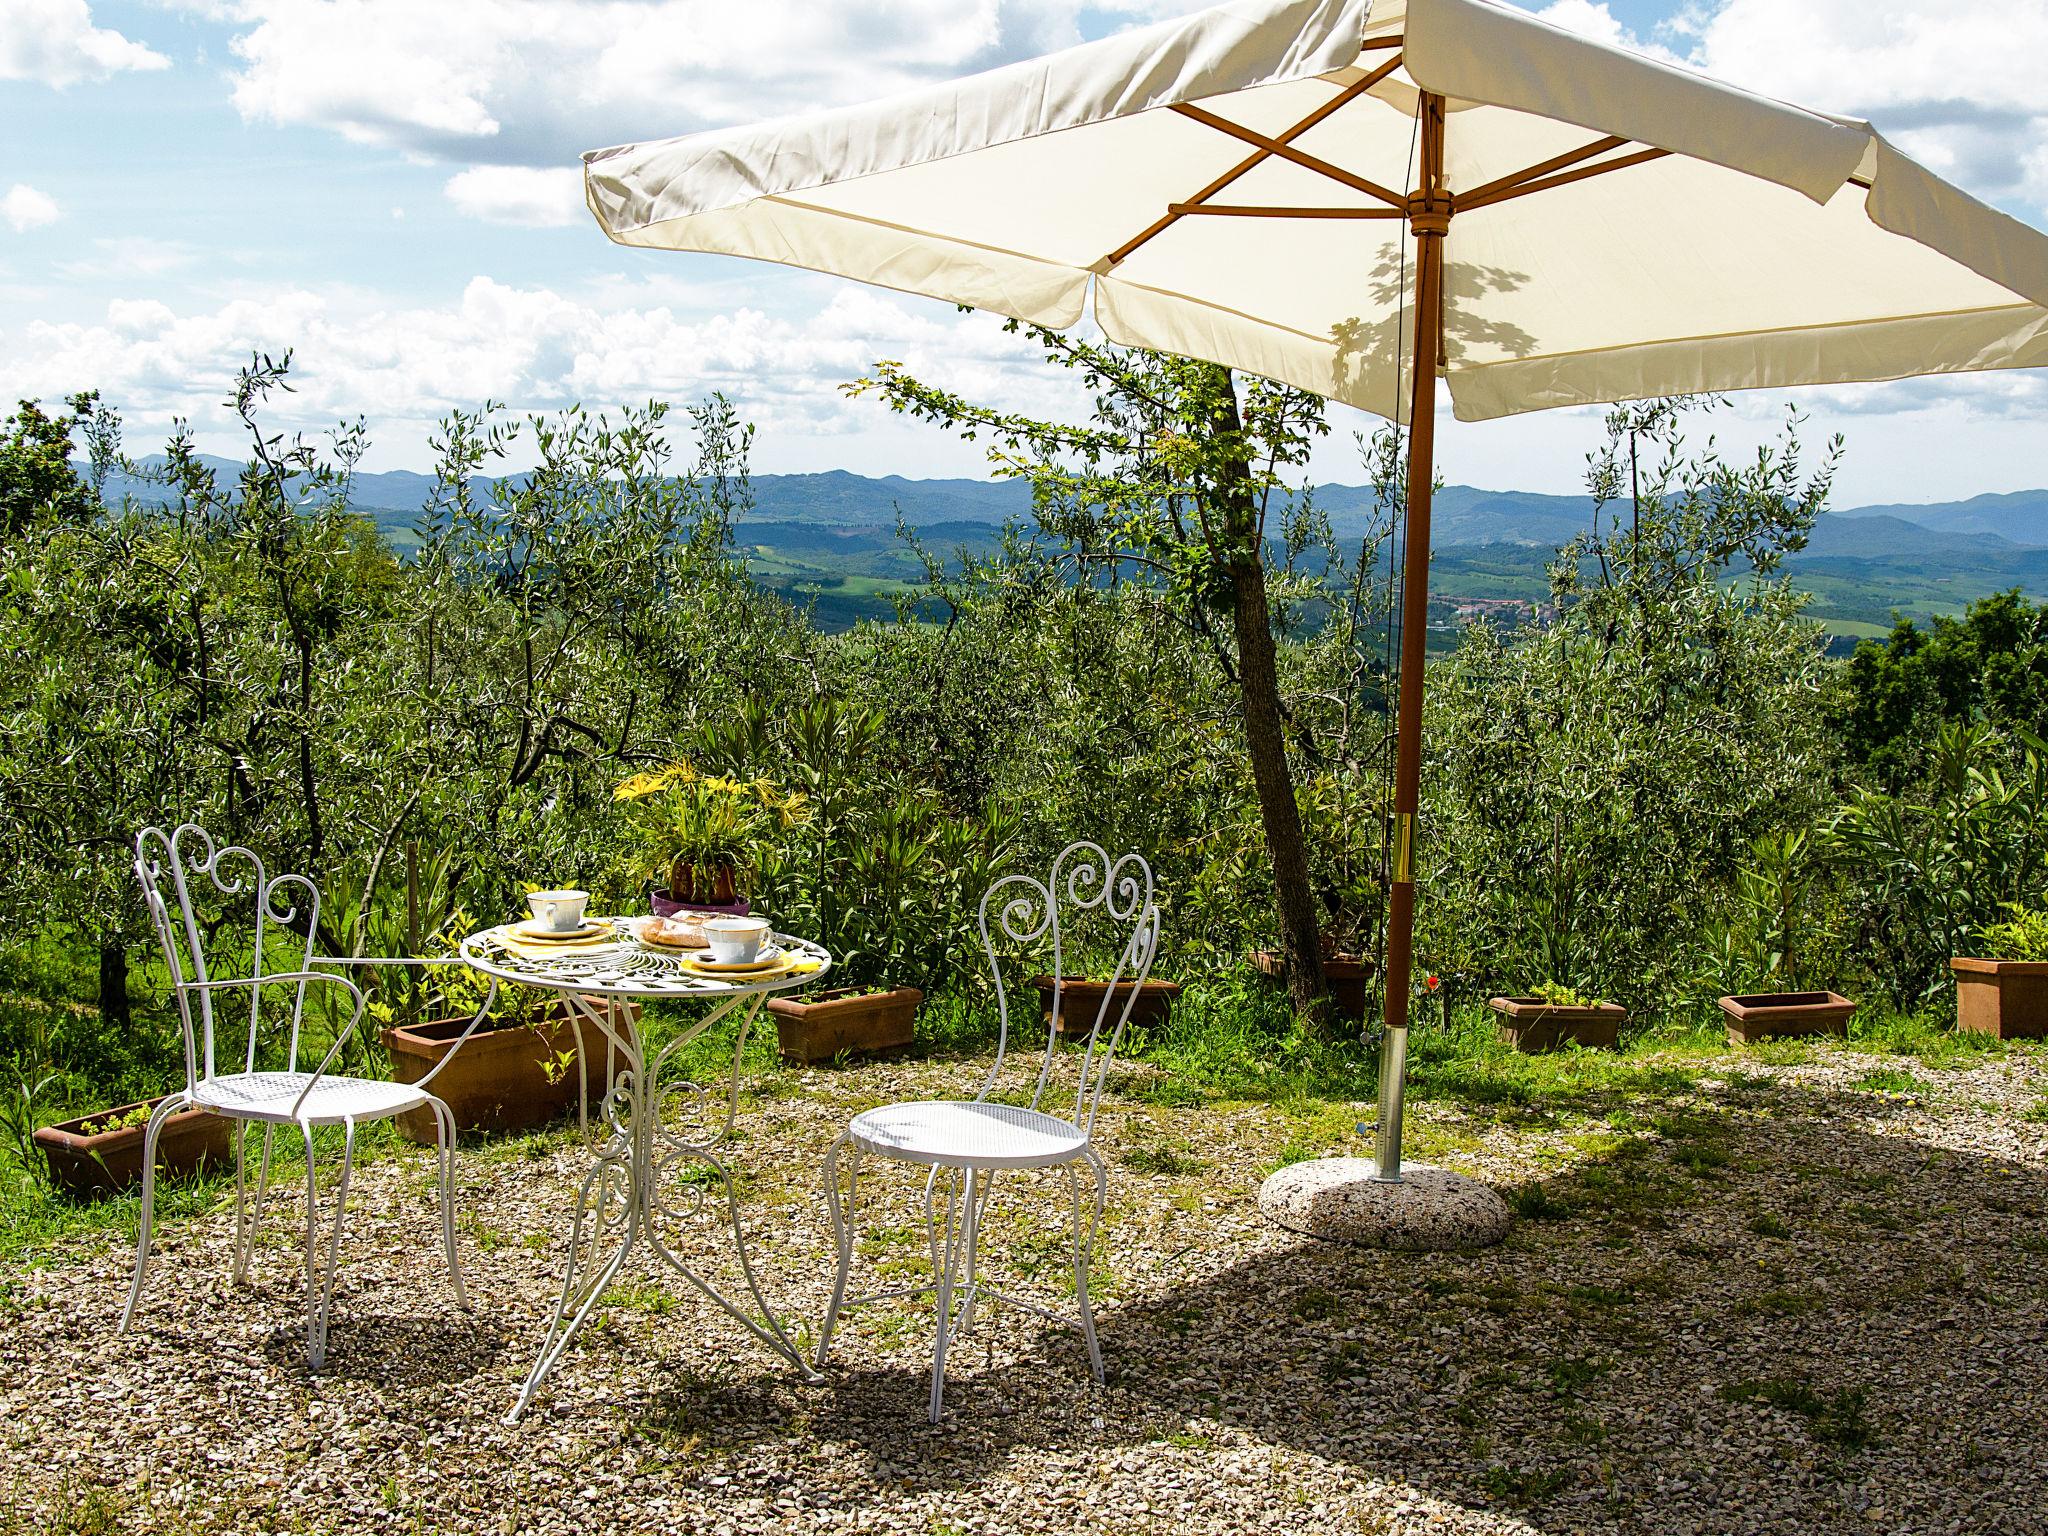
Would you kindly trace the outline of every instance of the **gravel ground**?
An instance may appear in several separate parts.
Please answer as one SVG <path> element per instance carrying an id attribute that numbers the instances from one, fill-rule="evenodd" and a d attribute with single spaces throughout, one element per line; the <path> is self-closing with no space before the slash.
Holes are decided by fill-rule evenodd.
<path id="1" fill-rule="evenodd" d="M 439 1269 L 427 1156 L 387 1154 L 358 1171 L 325 1374 L 304 1370 L 297 1209 L 276 1205 L 250 1287 L 229 1286 L 227 1210 L 165 1231 L 135 1335 L 115 1337 L 129 1255 L 99 1241 L 0 1280 L 0 1531 L 805 1532 L 2042 1532 L 2048 1487 L 2048 1057 L 2015 1056 L 1870 1087 L 1877 1059 L 1830 1051 L 1801 1066 L 1710 1062 L 1697 1084 L 1549 1109 L 1415 1105 L 1414 1146 L 1509 1189 L 1520 1219 L 1505 1246 L 1479 1255 L 1388 1255 L 1315 1244 L 1265 1224 L 1253 1196 L 1281 1149 L 1359 1153 L 1358 1105 L 1167 1105 L 1134 1073 L 1103 1112 L 1113 1189 L 1097 1310 L 1110 1385 L 1093 1388 L 1079 1340 L 1014 1312 L 981 1322 L 958 1358 L 943 1426 L 924 1423 L 930 1307 L 894 1302 L 852 1315 L 826 1386 L 805 1388 L 675 1282 L 631 1271 L 518 1427 L 502 1425 L 553 1295 L 562 1215 L 587 1156 L 571 1132 L 463 1152 L 464 1263 L 478 1309 L 458 1312 Z M 889 1064 L 752 1079 L 736 1156 L 767 1289 L 792 1317 L 816 1319 L 829 1281 L 814 1169 L 849 1111 L 895 1097 L 971 1091 L 981 1069 L 968 1062 Z M 1060 1186 L 1018 1176 L 999 1184 L 988 1230 L 990 1268 L 1061 1304 Z M 914 1276 L 924 1243 L 914 1181 L 896 1173 L 861 1247 L 868 1271 Z M 687 1251 L 710 1253 L 710 1228 L 683 1224 L 670 1236 Z"/>

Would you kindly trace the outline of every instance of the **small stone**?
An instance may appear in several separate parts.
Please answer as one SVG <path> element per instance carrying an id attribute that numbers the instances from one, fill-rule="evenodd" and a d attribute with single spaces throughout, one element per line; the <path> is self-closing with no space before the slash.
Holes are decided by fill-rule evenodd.
<path id="1" fill-rule="evenodd" d="M 1482 1248 L 1502 1240 L 1512 1216 L 1503 1198 L 1488 1185 L 1439 1167 L 1416 1163 L 1404 1164 L 1399 1182 L 1377 1180 L 1372 1161 L 1359 1158 L 1325 1158 L 1294 1164 L 1273 1173 L 1260 1188 L 1259 1205 L 1273 1221 L 1292 1230 L 1347 1243 L 1406 1251 Z"/>

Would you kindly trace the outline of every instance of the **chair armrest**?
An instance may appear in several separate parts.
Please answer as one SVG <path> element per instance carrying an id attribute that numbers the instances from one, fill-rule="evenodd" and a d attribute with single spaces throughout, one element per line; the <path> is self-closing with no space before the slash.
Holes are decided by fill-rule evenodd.
<path id="1" fill-rule="evenodd" d="M 440 965 L 466 966 L 467 962 L 458 956 L 366 957 L 336 957 L 314 956 L 307 963 L 317 965 L 351 966 L 355 965 L 417 967 Z M 500 981 L 492 976 L 485 998 L 456 1040 L 428 1072 L 408 1086 L 424 1089 L 447 1065 L 488 1016 L 494 1003 Z"/>
<path id="2" fill-rule="evenodd" d="M 331 972 L 308 970 L 273 973 L 256 977 L 198 981 L 181 983 L 183 990 L 207 992 L 237 987 L 256 989 L 275 984 L 293 984 L 301 988 L 300 1002 L 294 1013 L 292 1036 L 292 1055 L 295 1063 L 300 1017 L 303 1006 L 303 987 L 310 981 L 340 986 L 353 1001 L 349 1022 L 336 1036 L 333 1043 L 309 1076 L 304 1087 L 292 1104 L 291 1113 L 295 1117 L 308 1096 L 358 1027 L 365 1011 L 366 1001 L 358 987 L 346 977 Z"/>

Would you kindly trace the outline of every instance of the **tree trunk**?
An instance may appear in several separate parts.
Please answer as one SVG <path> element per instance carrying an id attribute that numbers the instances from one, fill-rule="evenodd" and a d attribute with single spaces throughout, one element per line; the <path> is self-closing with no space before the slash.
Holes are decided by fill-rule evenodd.
<path id="1" fill-rule="evenodd" d="M 103 937 L 99 947 L 99 967 L 98 998 L 102 1025 L 125 1030 L 130 1027 L 131 1021 L 127 984 L 128 968 L 125 947 L 118 937 Z"/>
<path id="2" fill-rule="evenodd" d="M 1266 587 L 1258 515 L 1247 462 L 1241 453 L 1224 453 L 1220 459 L 1218 503 L 1230 540 L 1229 566 L 1240 692 L 1246 739 L 1275 888 L 1286 982 L 1295 1009 L 1320 1024 L 1325 1016 L 1328 991 L 1322 964 L 1318 915 L 1310 883 L 1305 840 L 1285 745 L 1270 607 Z M 1241 429 L 1233 379 L 1222 369 L 1215 425 L 1220 444 L 1237 440 Z"/>
<path id="3" fill-rule="evenodd" d="M 1263 570 L 1258 561 L 1242 561 L 1233 569 L 1234 615 L 1239 654 L 1239 678 L 1246 738 L 1272 868 L 1288 990 L 1296 1009 L 1320 1022 L 1328 992 L 1321 959 L 1319 923 L 1309 879 L 1306 846 L 1282 731 L 1274 644 Z"/>

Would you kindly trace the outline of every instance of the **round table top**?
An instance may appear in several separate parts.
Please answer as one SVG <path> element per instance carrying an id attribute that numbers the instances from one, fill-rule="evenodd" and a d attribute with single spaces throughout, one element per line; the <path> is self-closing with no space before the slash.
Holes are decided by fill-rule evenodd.
<path id="1" fill-rule="evenodd" d="M 610 924 L 615 938 L 604 943 L 540 955 L 522 953 L 508 945 L 509 923 L 471 933 L 460 945 L 461 958 L 478 972 L 521 985 L 600 995 L 645 998 L 727 997 L 731 995 L 790 991 L 813 984 L 829 971 L 833 959 L 822 946 L 787 933 L 771 933 L 771 943 L 790 951 L 814 968 L 779 972 L 763 978 L 704 975 L 683 965 L 681 956 L 702 951 L 680 951 L 641 943 L 632 930 L 632 918 L 595 918 L 595 922 Z"/>

